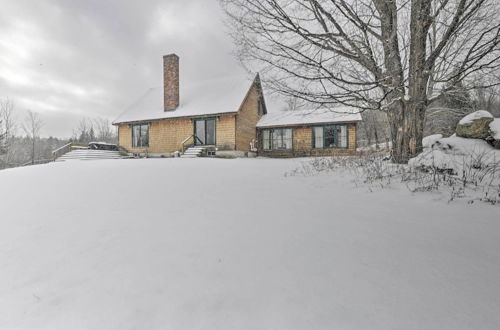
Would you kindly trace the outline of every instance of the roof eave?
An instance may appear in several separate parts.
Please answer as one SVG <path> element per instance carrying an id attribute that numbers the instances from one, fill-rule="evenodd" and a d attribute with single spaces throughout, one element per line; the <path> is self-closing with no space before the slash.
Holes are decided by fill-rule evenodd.
<path id="1" fill-rule="evenodd" d="M 284 124 L 279 124 L 259 125 L 257 124 L 256 128 L 265 128 L 286 127 L 293 127 L 310 126 L 321 125 L 336 124 L 340 124 L 357 123 L 363 121 L 358 119 L 359 120 L 339 121 L 319 122 L 308 123 L 304 123 Z"/>
<path id="2" fill-rule="evenodd" d="M 131 120 L 127 121 L 113 122 L 112 125 L 130 124 L 148 122 L 156 121 L 169 120 L 188 118 L 201 118 L 217 116 L 226 115 L 236 115 L 238 111 L 233 111 L 229 112 L 211 113 L 207 114 L 191 115 L 186 115 L 173 117 L 163 118 L 149 119 Z"/>

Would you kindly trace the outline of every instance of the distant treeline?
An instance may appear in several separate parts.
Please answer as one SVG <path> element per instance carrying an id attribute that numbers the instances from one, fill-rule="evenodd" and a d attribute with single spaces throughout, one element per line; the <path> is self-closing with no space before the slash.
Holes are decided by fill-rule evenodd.
<path id="1" fill-rule="evenodd" d="M 17 111 L 13 102 L 8 99 L 0 99 L 0 169 L 39 163 L 51 160 L 52 151 L 71 142 L 86 143 L 94 141 L 113 143 L 117 142 L 116 130 L 112 126 L 108 119 L 100 118 L 82 118 L 77 126 L 73 130 L 72 137 L 68 139 L 53 137 L 40 137 L 40 131 L 44 124 L 43 120 L 38 113 L 29 111 L 23 121 L 18 120 Z"/>

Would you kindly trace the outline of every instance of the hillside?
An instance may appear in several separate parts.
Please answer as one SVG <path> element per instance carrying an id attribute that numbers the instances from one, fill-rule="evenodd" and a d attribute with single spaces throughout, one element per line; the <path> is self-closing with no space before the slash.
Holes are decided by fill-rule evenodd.
<path id="1" fill-rule="evenodd" d="M 74 161 L 0 171 L 0 329 L 350 329 L 500 329 L 500 212 L 498 206 L 471 204 L 462 201 L 450 203 L 438 193 L 412 194 L 405 188 L 396 186 L 374 192 L 353 184 L 348 174 L 342 172 L 309 176 L 284 176 L 287 172 L 301 165 L 299 160 L 247 159 L 134 159 L 128 160 Z"/>

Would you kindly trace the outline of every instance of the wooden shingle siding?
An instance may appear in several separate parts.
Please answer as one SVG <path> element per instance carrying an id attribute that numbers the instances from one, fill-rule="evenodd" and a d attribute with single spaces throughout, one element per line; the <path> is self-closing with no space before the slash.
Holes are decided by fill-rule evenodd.
<path id="1" fill-rule="evenodd" d="M 149 147 L 145 148 L 132 148 L 132 130 L 129 124 L 123 124 L 119 125 L 119 145 L 133 153 L 156 153 L 161 154 L 170 153 L 181 150 L 181 141 L 194 134 L 194 125 L 192 119 L 188 118 L 177 118 L 179 119 L 158 120 L 150 122 L 149 135 Z M 235 146 L 235 115 L 219 115 L 216 124 L 216 146 L 226 150 L 234 150 Z"/>
<path id="2" fill-rule="evenodd" d="M 261 116 L 258 113 L 258 103 L 261 96 L 257 88 L 257 84 L 253 84 L 251 89 L 249 92 L 236 117 L 236 149 L 239 151 L 243 151 L 247 152 L 250 151 L 250 144 L 252 141 L 256 141 L 256 125 Z"/>
<path id="3" fill-rule="evenodd" d="M 235 114 L 231 116 L 220 116 L 216 123 L 216 144 L 218 149 L 223 150 L 235 150 L 236 142 L 236 128 L 235 130 L 236 122 Z"/>
<path id="4" fill-rule="evenodd" d="M 258 153 L 260 156 L 275 157 L 299 157 L 322 156 L 346 156 L 357 155 L 356 146 L 356 136 L 357 126 L 354 124 L 348 124 L 348 148 L 335 148 L 317 149 L 313 148 L 313 140 L 312 126 L 293 127 L 293 148 L 290 150 L 263 150 L 261 142 Z M 259 135 L 261 135 L 262 129 L 259 129 Z"/>

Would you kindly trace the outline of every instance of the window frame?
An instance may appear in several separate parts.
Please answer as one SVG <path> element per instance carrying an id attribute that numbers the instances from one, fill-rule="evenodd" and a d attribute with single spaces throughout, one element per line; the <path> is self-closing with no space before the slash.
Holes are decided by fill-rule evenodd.
<path id="1" fill-rule="evenodd" d="M 148 148 L 149 146 L 149 137 L 150 123 L 142 123 L 138 124 L 132 124 L 130 125 L 131 129 L 132 147 L 133 148 Z M 139 126 L 139 131 L 140 135 L 138 141 L 138 142 L 142 142 L 142 137 L 143 127 L 146 126 L 146 135 L 147 137 L 146 144 L 135 145 L 135 128 Z"/>
<path id="2" fill-rule="evenodd" d="M 349 149 L 349 124 L 345 123 L 346 124 L 338 124 L 316 125 L 311 127 L 312 135 L 311 144 L 312 142 L 312 148 L 320 150 L 323 149 Z M 331 147 L 326 145 L 326 140 L 327 138 L 325 134 L 325 128 L 329 128 L 333 127 L 335 131 L 334 141 L 336 142 L 336 145 Z M 323 147 L 316 147 L 316 137 L 315 128 L 322 128 L 323 132 L 322 134 L 323 136 Z M 340 140 L 341 128 L 343 126 L 345 126 L 346 134 L 346 140 L 345 147 L 341 146 Z"/>
<path id="3" fill-rule="evenodd" d="M 207 130 L 208 127 L 207 122 L 213 119 L 214 123 L 214 144 L 212 145 L 217 145 L 217 122 L 219 121 L 219 117 L 204 117 L 202 118 L 194 118 L 192 119 L 193 131 L 193 135 L 197 137 L 196 127 L 197 129 L 197 124 L 198 120 L 199 122 L 203 121 L 204 128 L 205 132 L 205 139 L 204 144 L 197 144 L 197 141 L 194 141 L 194 144 L 200 146 L 204 146 L 208 144 L 206 144 Z"/>
<path id="4" fill-rule="evenodd" d="M 277 128 L 268 128 L 262 129 L 261 135 L 262 139 L 262 149 L 265 151 L 289 151 L 293 150 L 294 129 L 290 127 L 279 127 Z M 280 133 L 281 144 L 279 144 L 283 147 L 274 148 L 274 131 L 282 131 L 281 135 Z M 286 140 L 285 135 L 286 136 L 285 129 L 290 131 L 290 146 L 288 149 L 286 146 Z M 266 130 L 269 134 L 269 140 L 268 144 L 269 148 L 265 148 L 264 138 Z"/>

